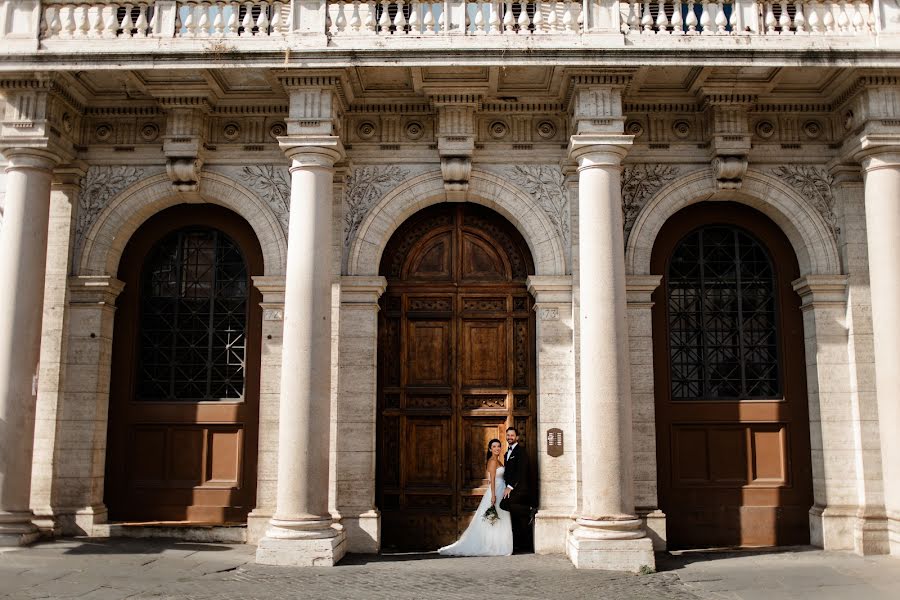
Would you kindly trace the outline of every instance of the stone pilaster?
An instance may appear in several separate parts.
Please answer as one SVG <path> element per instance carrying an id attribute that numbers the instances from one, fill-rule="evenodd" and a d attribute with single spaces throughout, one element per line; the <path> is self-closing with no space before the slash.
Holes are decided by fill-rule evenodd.
<path id="1" fill-rule="evenodd" d="M 338 355 L 339 380 L 336 416 L 336 434 L 340 442 L 336 450 L 336 508 L 346 532 L 348 552 L 377 553 L 380 546 L 380 514 L 375 505 L 377 393 L 377 352 L 379 299 L 386 288 L 387 281 L 381 276 L 343 276 L 341 280 L 339 348 Z"/>
<path id="2" fill-rule="evenodd" d="M 264 536 L 266 528 L 275 510 L 277 484 L 278 435 L 279 404 L 283 334 L 285 276 L 253 276 L 253 283 L 262 295 L 262 312 L 259 423 L 259 443 L 257 465 L 257 498 L 255 507 L 248 516 L 248 529 L 247 542 L 255 544 Z"/>
<path id="3" fill-rule="evenodd" d="M 658 485 L 656 451 L 655 398 L 653 371 L 652 296 L 661 282 L 661 275 L 628 275 L 626 282 L 626 290 L 628 321 L 628 338 L 630 355 L 633 428 L 633 458 L 636 466 L 634 476 L 636 510 L 653 542 L 654 550 L 664 550 L 666 537 L 665 515 L 658 507 Z"/>
<path id="4" fill-rule="evenodd" d="M 85 171 L 81 164 L 55 168 L 51 192 L 48 237 L 48 251 L 43 308 L 40 366 L 36 407 L 35 438 L 32 478 L 31 502 L 35 515 L 35 522 L 43 533 L 53 535 L 73 530 L 68 525 L 72 514 L 59 504 L 57 479 L 59 474 L 56 468 L 61 449 L 60 410 L 64 402 L 68 340 L 69 296 L 68 276 L 71 271 L 71 253 L 81 180 Z"/>
<path id="5" fill-rule="evenodd" d="M 540 474 L 540 509 L 536 516 L 534 538 L 535 552 L 540 554 L 565 552 L 567 531 L 576 515 L 577 487 L 577 443 L 575 391 L 575 369 L 573 339 L 572 276 L 532 276 L 528 278 L 528 288 L 535 300 L 536 323 L 538 432 L 538 470 Z M 545 451 L 548 429 L 559 428 L 564 435 L 564 450 L 561 456 L 552 457 Z"/>

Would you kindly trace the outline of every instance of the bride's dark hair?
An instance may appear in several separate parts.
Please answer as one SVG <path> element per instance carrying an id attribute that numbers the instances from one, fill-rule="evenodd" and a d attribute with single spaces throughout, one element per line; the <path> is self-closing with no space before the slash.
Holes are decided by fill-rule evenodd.
<path id="1" fill-rule="evenodd" d="M 498 439 L 494 438 L 496 439 L 492 439 L 488 442 L 487 449 L 486 458 L 486 462 L 489 461 L 492 455 L 491 448 L 493 444 L 495 442 L 502 445 L 502 442 Z"/>

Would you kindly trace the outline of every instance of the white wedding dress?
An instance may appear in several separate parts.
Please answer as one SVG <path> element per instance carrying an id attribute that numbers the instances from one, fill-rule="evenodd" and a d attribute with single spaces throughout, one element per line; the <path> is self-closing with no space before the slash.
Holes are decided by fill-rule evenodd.
<path id="1" fill-rule="evenodd" d="M 456 543 L 438 549 L 439 554 L 449 556 L 504 556 L 511 555 L 513 550 L 513 537 L 510 513 L 500 508 L 499 503 L 502 499 L 506 485 L 503 477 L 504 467 L 499 467 L 496 472 L 495 479 L 495 490 L 497 502 L 495 506 L 499 519 L 492 524 L 483 519 L 485 512 L 491 504 L 491 493 L 485 493 L 469 526 Z"/>

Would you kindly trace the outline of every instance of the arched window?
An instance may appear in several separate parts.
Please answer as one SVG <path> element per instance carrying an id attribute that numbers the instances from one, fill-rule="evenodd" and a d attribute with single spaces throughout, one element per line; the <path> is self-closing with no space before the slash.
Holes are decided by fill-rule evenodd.
<path id="1" fill-rule="evenodd" d="M 738 226 L 710 225 L 692 231 L 678 243 L 668 265 L 667 292 L 672 400 L 697 400 L 773 398 L 781 393 L 778 359 L 778 339 L 776 305 L 775 274 L 769 253 L 757 239 Z"/>
<path id="2" fill-rule="evenodd" d="M 200 401 L 244 399 L 245 360 L 249 281 L 245 260 L 237 244 L 224 233 L 215 229 L 191 227 L 173 232 L 159 242 L 148 255 L 141 277 L 141 305 L 137 394 L 139 400 Z"/>

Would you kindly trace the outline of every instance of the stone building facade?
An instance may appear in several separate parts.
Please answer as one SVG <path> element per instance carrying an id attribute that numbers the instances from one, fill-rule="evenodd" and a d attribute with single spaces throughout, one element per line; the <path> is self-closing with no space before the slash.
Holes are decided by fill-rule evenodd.
<path id="1" fill-rule="evenodd" d="M 809 543 L 829 549 L 900 554 L 900 313 L 900 10 L 893 0 L 487 2 L 355 1 L 135 2 L 0 0 L 0 149 L 7 165 L 0 189 L 0 542 L 26 544 L 41 535 L 150 535 L 174 524 L 198 539 L 231 539 L 257 544 L 260 563 L 333 565 L 344 553 L 433 548 L 465 527 L 486 484 L 481 471 L 485 442 L 515 425 L 529 453 L 536 504 L 534 551 L 567 554 L 578 567 L 639 569 L 653 564 L 653 548 Z"/>

